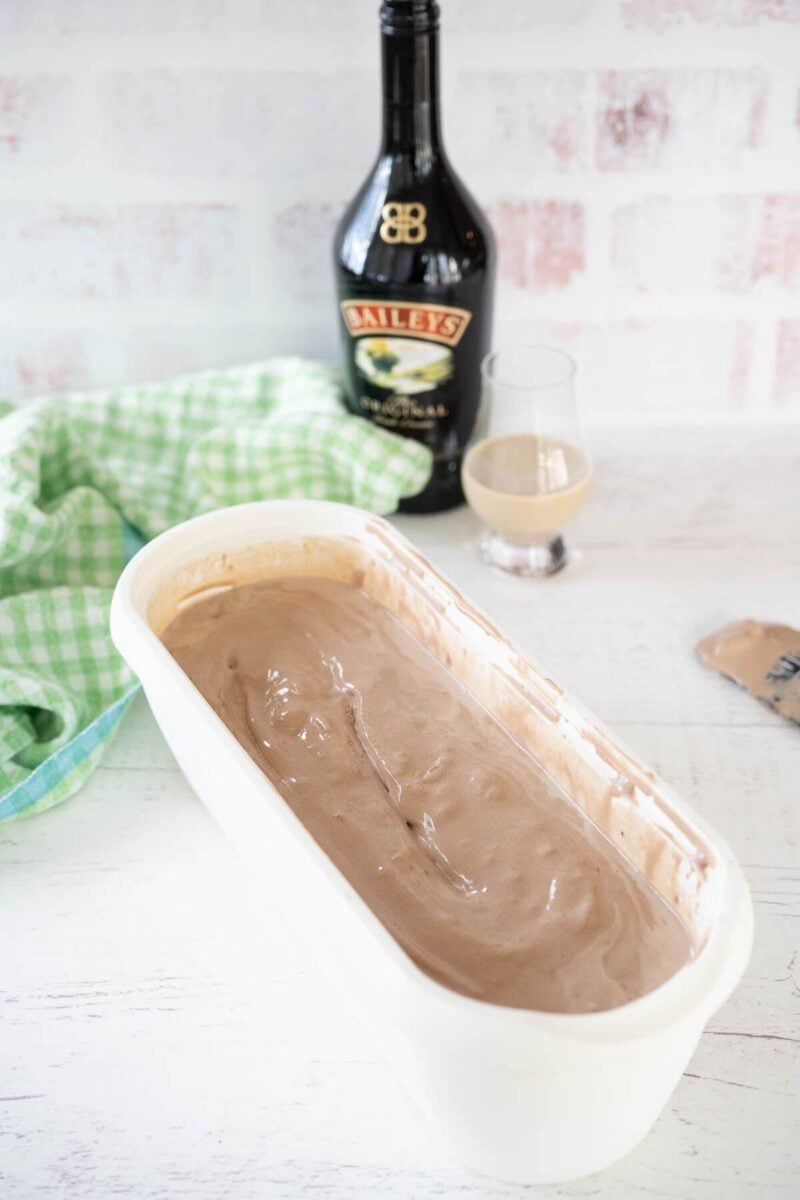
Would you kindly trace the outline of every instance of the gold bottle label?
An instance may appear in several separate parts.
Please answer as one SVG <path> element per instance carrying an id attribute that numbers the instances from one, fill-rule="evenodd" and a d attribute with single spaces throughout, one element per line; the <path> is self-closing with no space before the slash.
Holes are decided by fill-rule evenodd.
<path id="1" fill-rule="evenodd" d="M 392 337 L 407 337 L 425 341 L 437 342 L 450 347 L 457 347 L 472 316 L 468 310 L 443 305 L 393 301 L 346 300 L 341 302 L 340 307 L 350 335 L 355 338 L 370 335 L 382 334 Z"/>
<path id="2" fill-rule="evenodd" d="M 472 317 L 468 310 L 443 305 L 395 301 L 350 299 L 341 302 L 340 307 L 352 344 L 353 364 L 357 388 L 358 406 L 362 414 L 388 429 L 420 435 L 451 415 L 452 385 L 455 373 L 455 350 Z"/>

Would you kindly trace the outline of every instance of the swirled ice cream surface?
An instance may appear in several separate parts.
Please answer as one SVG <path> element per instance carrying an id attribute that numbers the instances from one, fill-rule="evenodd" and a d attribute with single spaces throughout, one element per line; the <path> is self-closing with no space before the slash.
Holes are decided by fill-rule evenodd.
<path id="1" fill-rule="evenodd" d="M 428 975 L 462 994 L 503 1005 L 576 1014 L 612 1008 L 647 993 L 666 980 L 692 956 L 687 927 L 620 853 L 466 689 L 385 607 L 353 586 L 326 579 L 294 578 L 244 584 L 201 599 L 182 610 L 161 636 L 169 651 L 320 845 L 411 958 Z"/>

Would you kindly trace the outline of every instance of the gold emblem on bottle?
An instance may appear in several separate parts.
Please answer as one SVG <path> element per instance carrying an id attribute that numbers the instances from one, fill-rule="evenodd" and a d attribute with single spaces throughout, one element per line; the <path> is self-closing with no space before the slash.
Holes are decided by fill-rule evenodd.
<path id="1" fill-rule="evenodd" d="M 380 238 L 388 244 L 418 244 L 424 241 L 427 235 L 425 220 L 427 213 L 427 207 L 419 202 L 387 202 L 380 211 L 383 221 L 380 227 Z"/>

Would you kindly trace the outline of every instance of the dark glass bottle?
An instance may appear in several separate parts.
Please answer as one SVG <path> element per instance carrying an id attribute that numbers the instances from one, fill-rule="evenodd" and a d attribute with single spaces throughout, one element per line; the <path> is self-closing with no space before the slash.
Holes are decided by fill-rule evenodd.
<path id="1" fill-rule="evenodd" d="M 438 95 L 438 5 L 431 0 L 385 0 L 380 9 L 383 77 L 383 135 L 378 160 L 344 215 L 336 235 L 334 249 L 347 385 L 351 410 L 392 431 L 418 439 L 433 449 L 435 459 L 432 479 L 420 495 L 402 503 L 402 510 L 415 512 L 436 512 L 464 502 L 460 479 L 461 456 L 475 424 L 480 396 L 480 362 L 490 347 L 495 256 L 494 241 L 486 219 L 449 164 L 441 142 Z"/>

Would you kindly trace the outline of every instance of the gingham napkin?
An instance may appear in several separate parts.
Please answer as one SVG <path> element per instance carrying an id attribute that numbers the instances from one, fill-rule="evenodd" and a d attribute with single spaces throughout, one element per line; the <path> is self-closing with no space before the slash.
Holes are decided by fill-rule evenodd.
<path id="1" fill-rule="evenodd" d="M 422 445 L 393 435 L 344 412 L 336 371 L 297 359 L 277 359 L 244 367 L 189 376 L 174 381 L 35 401 L 20 408 L 0 405 L 0 677 L 0 820 L 50 807 L 74 793 L 99 760 L 136 687 L 134 677 L 114 649 L 108 635 L 108 608 L 114 582 L 136 545 L 184 519 L 210 509 L 256 499 L 297 496 L 344 501 L 382 514 L 394 511 L 400 498 L 419 492 L 430 474 L 431 456 Z"/>

